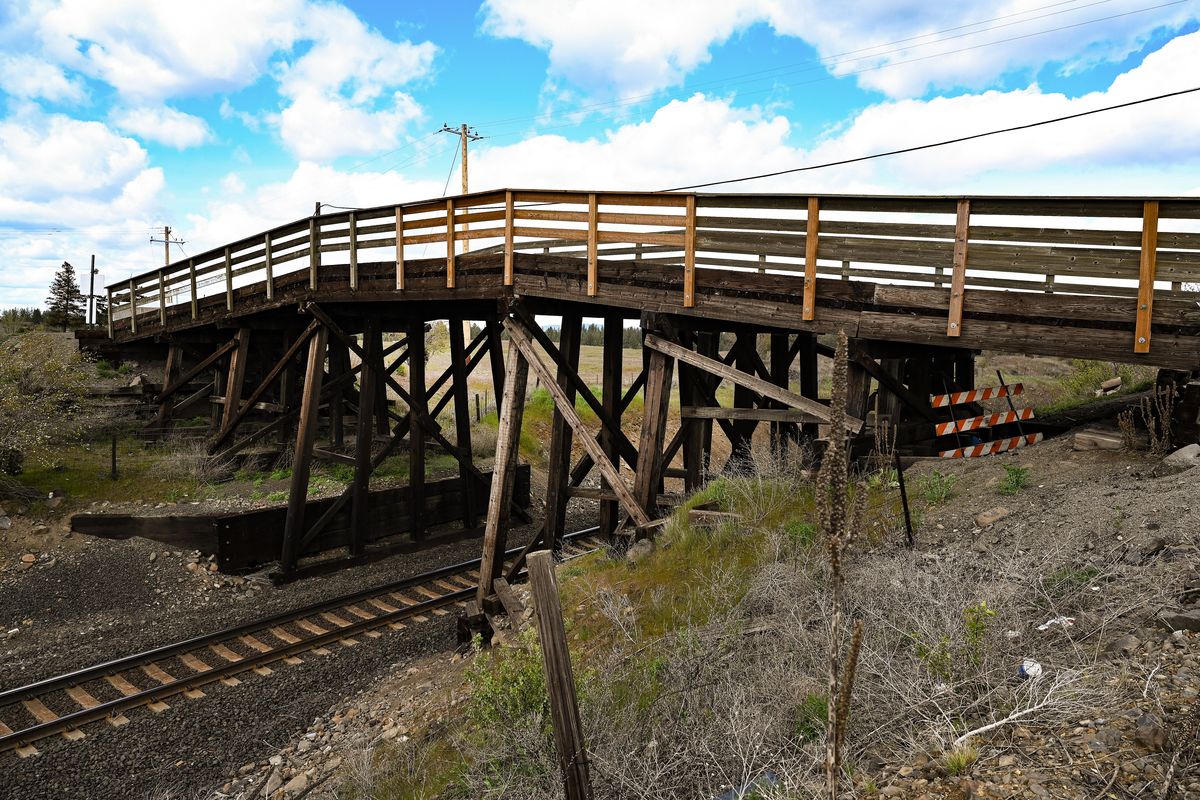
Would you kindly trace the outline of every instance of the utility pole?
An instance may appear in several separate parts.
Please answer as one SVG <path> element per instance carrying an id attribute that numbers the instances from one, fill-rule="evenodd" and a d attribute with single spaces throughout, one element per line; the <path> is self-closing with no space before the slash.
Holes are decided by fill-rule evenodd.
<path id="1" fill-rule="evenodd" d="M 461 145 L 461 193 L 465 195 L 469 192 L 468 175 L 468 141 L 477 141 L 484 138 L 473 128 L 464 123 L 457 130 L 444 123 L 443 128 L 437 132 L 454 134 L 460 137 Z M 469 240 L 463 239 L 463 253 L 469 252 Z M 469 230 L 468 226 L 464 224 L 464 230 Z"/>
<path id="2" fill-rule="evenodd" d="M 163 230 L 164 232 L 162 239 L 156 239 L 151 236 L 150 243 L 160 243 L 164 244 L 164 266 L 169 266 L 171 262 L 170 255 L 170 244 L 183 244 L 187 241 L 177 238 L 171 238 L 172 228 L 169 226 L 164 226 Z"/>
<path id="3" fill-rule="evenodd" d="M 95 277 L 98 272 L 95 265 L 96 257 L 92 253 L 89 280 L 88 309 L 88 324 L 94 326 L 96 322 L 96 297 L 94 289 L 95 281 Z"/>

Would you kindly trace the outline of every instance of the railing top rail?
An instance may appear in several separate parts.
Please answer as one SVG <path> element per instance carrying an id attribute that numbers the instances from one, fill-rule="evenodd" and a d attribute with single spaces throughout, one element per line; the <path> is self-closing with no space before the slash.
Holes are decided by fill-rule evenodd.
<path id="1" fill-rule="evenodd" d="M 570 198 L 596 195 L 618 205 L 621 197 L 679 197 L 696 196 L 696 205 L 710 207 L 803 210 L 811 197 L 819 198 L 823 211 L 894 211 L 900 213 L 952 213 L 959 200 L 970 199 L 973 213 L 983 215 L 1103 217 L 1141 217 L 1144 202 L 1153 199 L 1159 200 L 1161 218 L 1200 219 L 1200 197 L 1072 196 L 948 195 L 875 195 L 824 193 L 807 194 L 791 193 L 658 192 L 615 189 L 562 190 L 499 188 L 437 198 L 416 200 L 354 209 L 356 215 L 367 216 L 388 212 L 398 207 L 418 213 L 430 212 L 452 200 L 457 208 L 494 202 L 503 203 L 507 193 L 562 196 L 565 203 Z M 189 269 L 189 263 L 200 264 L 223 256 L 226 249 L 236 250 L 261 245 L 264 237 L 305 231 L 314 218 L 320 224 L 346 222 L 351 210 L 339 209 L 327 214 L 317 214 L 290 221 L 180 260 L 110 284 L 106 288 L 120 292 L 132 281 L 137 285 L 160 274 Z"/>

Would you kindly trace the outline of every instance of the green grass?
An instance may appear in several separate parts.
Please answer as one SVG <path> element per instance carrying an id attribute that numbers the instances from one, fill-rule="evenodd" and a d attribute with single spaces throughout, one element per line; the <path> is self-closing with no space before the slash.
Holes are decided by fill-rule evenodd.
<path id="1" fill-rule="evenodd" d="M 1004 464 L 1005 474 L 1000 483 L 998 490 L 1000 494 L 1008 496 L 1015 495 L 1028 486 L 1030 469 L 1026 467 Z"/>
<path id="2" fill-rule="evenodd" d="M 966 745 L 961 745 L 946 753 L 942 759 L 943 765 L 950 776 L 957 776 L 966 774 L 978 759 L 978 751 L 974 746 Z"/>
<path id="3" fill-rule="evenodd" d="M 929 503 L 935 505 L 943 503 L 950 499 L 954 496 L 954 488 L 958 480 L 956 476 L 944 474 L 937 470 L 933 472 L 919 476 L 914 485 L 917 495 Z"/>
<path id="4" fill-rule="evenodd" d="M 827 696 L 820 694 L 808 693 L 797 707 L 796 716 L 795 733 L 797 739 L 802 742 L 814 742 L 824 735 L 828 721 L 828 705 Z"/>

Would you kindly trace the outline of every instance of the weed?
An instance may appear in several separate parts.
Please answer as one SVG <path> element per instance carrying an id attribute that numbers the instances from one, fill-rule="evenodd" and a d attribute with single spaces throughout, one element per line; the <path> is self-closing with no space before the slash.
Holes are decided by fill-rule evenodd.
<path id="1" fill-rule="evenodd" d="M 950 681 L 953 677 L 953 657 L 951 653 L 949 636 L 942 636 L 934 643 L 927 642 L 917 633 L 912 633 L 908 635 L 913 643 L 917 657 L 925 666 L 931 676 L 942 681 Z"/>
<path id="2" fill-rule="evenodd" d="M 533 717 L 539 717 L 549 734 L 548 697 L 544 671 L 539 654 L 535 631 L 529 627 L 520 636 L 520 646 L 498 650 L 489 656 L 482 653 L 480 640 L 475 642 L 475 658 L 465 675 L 472 692 L 467 714 L 474 725 L 490 727 L 504 726 Z"/>
<path id="3" fill-rule="evenodd" d="M 1102 572 L 1099 568 L 1091 566 L 1081 568 L 1063 567 L 1047 575 L 1044 580 L 1047 594 L 1052 597 L 1059 598 L 1070 594 L 1085 586 L 1091 585 Z"/>
<path id="4" fill-rule="evenodd" d="M 292 470 L 289 466 L 289 468 L 278 469 L 270 473 L 269 477 L 272 480 L 284 480 L 290 478 L 292 475 Z"/>
<path id="5" fill-rule="evenodd" d="M 288 500 L 288 492 L 282 490 L 267 494 L 265 499 L 272 502 L 280 502 Z"/>
<path id="6" fill-rule="evenodd" d="M 956 476 L 944 474 L 937 470 L 927 474 L 921 475 L 915 483 L 917 494 L 931 504 L 942 504 L 954 496 L 953 490 L 958 480 Z"/>
<path id="7" fill-rule="evenodd" d="M 808 693 L 803 699 L 796 711 L 795 735 L 798 740 L 805 743 L 816 741 L 826 729 L 829 713 L 827 696 L 814 693 Z"/>
<path id="8" fill-rule="evenodd" d="M 943 755 L 943 764 L 948 774 L 952 776 L 957 776 L 966 774 L 978 759 L 978 750 L 972 745 L 960 745 Z"/>
<path id="9" fill-rule="evenodd" d="M 1029 468 L 1015 465 L 1003 464 L 1005 474 L 1000 483 L 998 490 L 1000 494 L 1009 496 L 1015 495 L 1028 486 L 1029 480 Z"/>
<path id="10" fill-rule="evenodd" d="M 968 648 L 968 657 L 974 665 L 978 665 L 982 662 L 983 648 L 988 626 L 988 620 L 995 616 L 995 612 L 987 606 L 986 600 L 963 610 L 965 636 Z"/>
<path id="11" fill-rule="evenodd" d="M 809 546 L 814 540 L 817 533 L 816 525 L 809 521 L 797 519 L 793 519 L 784 524 L 783 531 L 790 544 L 797 546 Z"/>

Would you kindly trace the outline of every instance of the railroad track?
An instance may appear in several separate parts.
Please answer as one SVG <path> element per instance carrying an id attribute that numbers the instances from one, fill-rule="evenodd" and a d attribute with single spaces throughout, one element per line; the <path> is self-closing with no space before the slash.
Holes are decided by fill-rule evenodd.
<path id="1" fill-rule="evenodd" d="M 202 699 L 204 686 L 219 682 L 231 686 L 241 682 L 238 676 L 250 672 L 266 677 L 278 663 L 301 664 L 301 654 L 329 655 L 331 647 L 352 647 L 382 635 L 382 628 L 398 629 L 465 605 L 477 587 L 480 559 L 475 559 L 194 638 L 170 644 L 9 690 L 0 692 L 0 753 L 13 751 L 22 758 L 38 754 L 35 742 L 58 734 L 71 741 L 85 738 L 85 725 L 104 722 L 116 728 L 131 722 L 124 713 L 141 707 L 157 714 L 170 708 L 166 701 L 179 696 Z M 564 536 L 563 556 L 570 559 L 598 548 L 602 540 L 594 528 Z M 506 554 L 510 559 L 521 551 L 515 547 Z"/>

